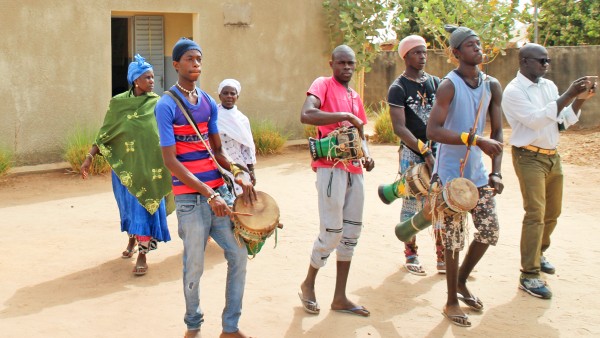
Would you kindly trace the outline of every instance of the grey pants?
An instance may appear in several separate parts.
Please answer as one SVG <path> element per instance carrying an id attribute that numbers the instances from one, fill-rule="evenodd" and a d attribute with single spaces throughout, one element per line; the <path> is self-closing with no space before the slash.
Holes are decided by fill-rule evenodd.
<path id="1" fill-rule="evenodd" d="M 343 170 L 335 168 L 317 168 L 317 179 L 316 184 L 319 201 L 320 233 L 314 244 L 311 256 L 311 266 L 317 269 L 323 267 L 332 251 L 336 249 L 337 261 L 350 261 L 362 229 L 362 220 L 364 201 L 364 179 L 362 174 L 351 174 Z"/>

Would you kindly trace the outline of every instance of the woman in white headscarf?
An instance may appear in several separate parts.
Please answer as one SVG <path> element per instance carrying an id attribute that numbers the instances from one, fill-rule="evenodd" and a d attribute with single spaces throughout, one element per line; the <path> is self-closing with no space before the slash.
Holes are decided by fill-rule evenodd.
<path id="1" fill-rule="evenodd" d="M 248 169 L 249 178 L 255 186 L 256 180 L 254 172 L 254 165 L 256 162 L 256 153 L 255 146 L 251 131 L 249 120 L 244 114 L 237 109 L 236 103 L 239 97 L 241 90 L 241 85 L 236 79 L 225 79 L 220 84 L 218 88 L 219 97 L 221 104 L 218 105 L 218 127 L 223 149 L 235 163 L 239 164 Z M 234 183 L 236 194 L 241 194 L 243 189 Z M 226 174 L 231 175 L 226 170 Z"/>

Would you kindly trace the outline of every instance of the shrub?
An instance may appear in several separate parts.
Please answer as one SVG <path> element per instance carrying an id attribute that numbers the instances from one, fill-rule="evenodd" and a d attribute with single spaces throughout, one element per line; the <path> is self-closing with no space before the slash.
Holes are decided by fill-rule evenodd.
<path id="1" fill-rule="evenodd" d="M 282 135 L 271 121 L 267 120 L 263 120 L 259 122 L 251 121 L 251 128 L 257 154 L 262 155 L 275 154 L 280 153 L 284 145 L 287 140 L 287 136 Z"/>
<path id="2" fill-rule="evenodd" d="M 317 127 L 313 125 L 308 124 L 304 124 L 304 136 L 307 140 L 310 137 L 316 138 L 317 136 Z"/>
<path id="3" fill-rule="evenodd" d="M 3 147 L 0 147 L 0 176 L 4 175 L 11 169 L 13 161 L 13 153 L 9 150 Z"/>
<path id="4" fill-rule="evenodd" d="M 377 116 L 374 127 L 374 132 L 375 134 L 372 140 L 375 143 L 381 143 L 396 144 L 399 142 L 399 138 L 394 134 L 394 132 L 389 110 L 389 106 L 385 103 L 381 102 L 377 111 Z"/>
<path id="5" fill-rule="evenodd" d="M 86 156 L 94 143 L 96 134 L 95 130 L 88 128 L 75 128 L 75 131 L 68 135 L 66 142 L 64 157 L 66 161 L 70 164 L 72 173 L 80 173 L 80 168 Z M 111 169 L 108 163 L 103 156 L 96 155 L 93 160 L 89 170 L 89 173 L 93 175 L 109 173 Z"/>

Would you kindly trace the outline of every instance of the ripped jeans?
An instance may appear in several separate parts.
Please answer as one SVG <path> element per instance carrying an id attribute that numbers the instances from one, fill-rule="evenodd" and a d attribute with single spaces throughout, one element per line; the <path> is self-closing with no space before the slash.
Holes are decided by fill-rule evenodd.
<path id="1" fill-rule="evenodd" d="M 241 315 L 242 301 L 245 284 L 247 257 L 247 251 L 245 246 L 239 246 L 234 236 L 232 220 L 228 217 L 218 217 L 214 215 L 204 196 L 197 194 L 184 194 L 175 196 L 176 207 L 178 220 L 178 233 L 184 244 L 183 263 L 183 285 L 186 308 L 184 320 L 189 330 L 199 329 L 204 320 L 204 314 L 200 306 L 200 291 L 199 284 L 204 268 L 205 248 L 209 235 L 224 250 L 224 254 L 227 261 L 227 272 L 225 296 L 225 307 L 222 314 L 222 322 L 223 332 L 238 332 L 238 323 Z M 216 189 L 229 205 L 233 203 L 233 197 L 224 185 Z"/>

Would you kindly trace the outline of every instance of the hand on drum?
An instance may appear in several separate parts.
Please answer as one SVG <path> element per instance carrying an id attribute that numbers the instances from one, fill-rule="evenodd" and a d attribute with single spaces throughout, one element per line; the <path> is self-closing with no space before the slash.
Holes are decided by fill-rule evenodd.
<path id="1" fill-rule="evenodd" d="M 355 115 L 351 113 L 347 113 L 347 121 L 351 123 L 354 127 L 356 127 L 359 132 L 359 137 L 360 135 L 361 139 L 365 139 L 364 133 L 363 130 L 363 126 L 364 124 L 362 120 Z"/>
<path id="2" fill-rule="evenodd" d="M 248 180 L 246 176 L 242 173 L 235 176 L 235 182 L 243 189 L 243 193 L 237 197 L 242 199 L 244 205 L 251 205 L 257 200 L 256 191 L 254 190 L 254 186 L 252 182 Z"/>
<path id="3" fill-rule="evenodd" d="M 494 195 L 503 193 L 502 192 L 504 187 L 502 180 L 499 176 L 495 175 L 490 175 L 488 183 L 489 185 L 493 190 Z"/>
<path id="4" fill-rule="evenodd" d="M 373 169 L 375 164 L 373 159 L 370 157 L 363 157 L 362 161 L 361 159 L 364 168 L 369 172 Z"/>
<path id="5" fill-rule="evenodd" d="M 503 148 L 503 144 L 500 142 L 496 140 L 480 136 L 480 137 L 477 138 L 476 145 L 487 155 L 491 157 L 493 157 L 501 153 Z"/>

